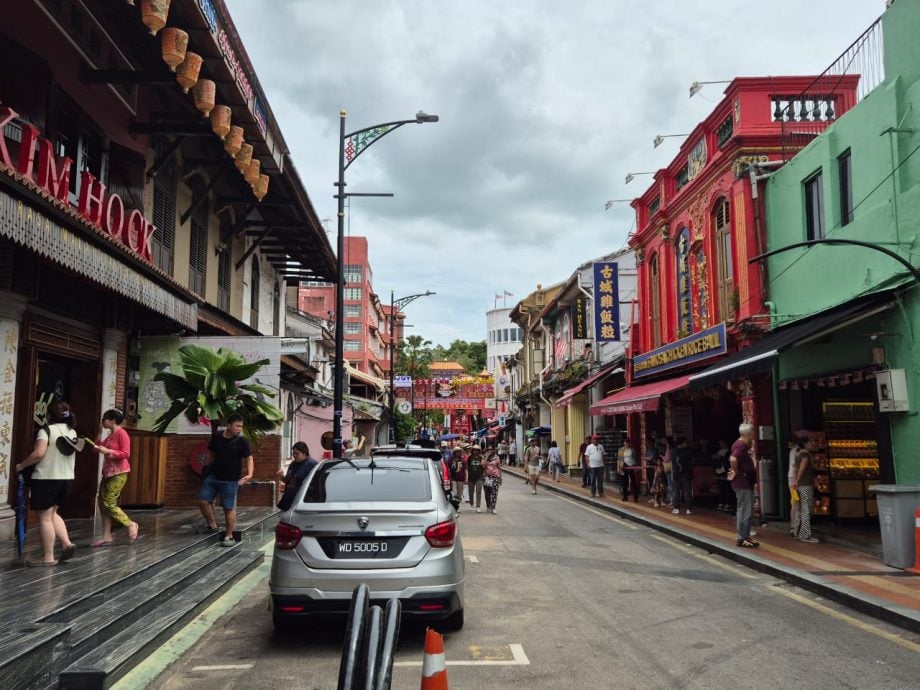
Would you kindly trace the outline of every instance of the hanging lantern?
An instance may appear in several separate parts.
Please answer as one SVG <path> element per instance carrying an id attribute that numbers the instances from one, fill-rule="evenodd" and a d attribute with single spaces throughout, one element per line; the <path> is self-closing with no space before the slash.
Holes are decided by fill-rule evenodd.
<path id="1" fill-rule="evenodd" d="M 141 9 L 142 21 L 148 29 L 151 35 L 155 35 L 164 27 L 166 23 L 170 5 L 170 0 L 142 0 Z"/>
<path id="2" fill-rule="evenodd" d="M 253 186 L 253 194 L 260 203 L 267 194 L 269 185 L 269 176 L 265 174 L 260 174 L 259 178 Z"/>
<path id="3" fill-rule="evenodd" d="M 214 81 L 207 79 L 199 79 L 192 88 L 192 93 L 196 108 L 206 117 L 208 116 L 215 105 L 216 95 L 216 85 Z"/>
<path id="4" fill-rule="evenodd" d="M 197 82 L 200 70 L 203 60 L 201 56 L 193 52 L 187 52 L 184 60 L 178 67 L 176 71 L 177 81 L 185 93 L 188 93 L 189 89 Z"/>
<path id="5" fill-rule="evenodd" d="M 251 185 L 253 185 L 258 181 L 260 173 L 260 161 L 257 159 L 252 159 L 245 170 L 244 177 L 245 181 Z"/>
<path id="6" fill-rule="evenodd" d="M 252 145 L 245 143 L 243 143 L 240 148 L 235 161 L 235 165 L 240 172 L 246 172 L 252 157 L 253 149 Z"/>
<path id="7" fill-rule="evenodd" d="M 230 127 L 229 132 L 224 141 L 224 148 L 227 153 L 232 156 L 236 156 L 239 152 L 242 144 L 243 136 L 243 128 L 235 125 Z"/>
<path id="8" fill-rule="evenodd" d="M 185 59 L 187 51 L 189 36 L 186 31 L 173 27 L 169 27 L 162 30 L 160 34 L 161 38 L 161 53 L 163 59 L 173 72 Z"/>
<path id="9" fill-rule="evenodd" d="M 215 105 L 210 114 L 210 120 L 212 129 L 217 136 L 224 141 L 231 128 L 231 111 L 229 107 L 224 105 Z"/>

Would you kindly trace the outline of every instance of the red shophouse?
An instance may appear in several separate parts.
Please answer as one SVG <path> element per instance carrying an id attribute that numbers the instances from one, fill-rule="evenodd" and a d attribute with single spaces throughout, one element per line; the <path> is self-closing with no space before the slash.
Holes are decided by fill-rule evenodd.
<path id="1" fill-rule="evenodd" d="M 686 436 L 695 452 L 697 495 L 716 494 L 712 457 L 721 439 L 732 443 L 742 420 L 756 425 L 760 457 L 777 457 L 772 443 L 773 407 L 769 376 L 744 379 L 717 386 L 694 387 L 690 375 L 755 342 L 769 325 L 767 302 L 767 278 L 760 264 L 749 264 L 749 259 L 765 251 L 766 237 L 756 176 L 766 174 L 790 156 L 790 121 L 782 121 L 790 103 L 812 83 L 815 77 L 768 77 L 733 79 L 714 111 L 694 128 L 669 166 L 656 172 L 653 184 L 634 203 L 638 229 L 628 242 L 637 254 L 638 294 L 631 337 L 628 387 L 591 406 L 595 416 L 628 414 L 630 435 L 641 440 L 643 455 L 649 438 Z M 847 83 L 826 100 L 817 99 L 790 110 L 802 116 L 804 130 L 820 130 L 824 126 L 855 103 L 855 84 Z M 793 141 L 799 149 L 809 140 L 801 136 Z"/>

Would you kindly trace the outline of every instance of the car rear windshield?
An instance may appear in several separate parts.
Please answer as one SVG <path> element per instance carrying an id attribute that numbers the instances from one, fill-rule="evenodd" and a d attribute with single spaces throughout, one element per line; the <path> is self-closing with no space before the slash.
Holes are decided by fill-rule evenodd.
<path id="1" fill-rule="evenodd" d="M 376 461 L 376 467 L 372 470 L 366 461 L 357 463 L 359 470 L 347 463 L 332 463 L 320 466 L 319 470 L 313 475 L 304 497 L 304 503 L 360 502 L 375 501 L 408 502 L 422 502 L 431 500 L 431 486 L 428 471 L 425 465 L 417 461 L 408 462 L 390 459 Z"/>

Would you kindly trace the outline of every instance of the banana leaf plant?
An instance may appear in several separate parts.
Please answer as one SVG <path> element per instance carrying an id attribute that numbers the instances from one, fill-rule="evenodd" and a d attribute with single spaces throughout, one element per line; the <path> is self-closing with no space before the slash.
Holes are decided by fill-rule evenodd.
<path id="1" fill-rule="evenodd" d="M 239 383 L 253 377 L 270 360 L 266 359 L 248 363 L 237 353 L 227 348 L 213 349 L 188 343 L 178 349 L 180 374 L 162 371 L 154 375 L 154 380 L 162 382 L 171 405 L 155 422 L 154 431 L 161 433 L 181 414 L 193 425 L 206 421 L 210 423 L 212 434 L 216 431 L 219 423 L 234 413 L 241 415 L 244 421 L 244 435 L 256 446 L 268 432 L 277 428 L 285 420 L 282 411 L 262 398 L 275 398 L 272 389 L 257 383 Z"/>

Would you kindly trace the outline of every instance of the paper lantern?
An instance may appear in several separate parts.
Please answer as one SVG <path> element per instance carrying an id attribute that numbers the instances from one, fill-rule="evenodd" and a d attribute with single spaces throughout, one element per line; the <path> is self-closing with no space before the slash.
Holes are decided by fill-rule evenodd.
<path id="1" fill-rule="evenodd" d="M 174 27 L 169 27 L 162 30 L 160 34 L 161 40 L 161 53 L 163 59 L 173 72 L 185 59 L 187 51 L 189 36 L 187 32 Z"/>
<path id="2" fill-rule="evenodd" d="M 176 71 L 177 81 L 185 93 L 188 93 L 189 89 L 197 82 L 200 70 L 203 60 L 201 56 L 193 52 L 187 52 L 184 60 L 178 67 Z"/>
<path id="3" fill-rule="evenodd" d="M 225 140 L 227 135 L 230 131 L 231 127 L 231 111 L 229 107 L 224 105 L 215 105 L 210 114 L 210 120 L 212 129 L 216 135 Z"/>
<path id="4" fill-rule="evenodd" d="M 260 174 L 259 178 L 253 186 L 253 193 L 260 203 L 267 194 L 269 185 L 269 176 L 265 174 Z"/>
<path id="5" fill-rule="evenodd" d="M 148 29 L 151 35 L 155 35 L 165 26 L 169 12 L 170 0 L 142 0 L 141 11 L 142 21 Z"/>
<path id="6" fill-rule="evenodd" d="M 236 156 L 239 152 L 243 141 L 243 128 L 235 125 L 230 127 L 230 130 L 224 141 L 224 147 L 226 152 L 232 156 Z"/>
<path id="7" fill-rule="evenodd" d="M 253 148 L 251 144 L 243 143 L 240 148 L 235 160 L 235 165 L 240 172 L 246 171 L 252 158 Z"/>
<path id="8" fill-rule="evenodd" d="M 199 79 L 192 88 L 192 94 L 195 106 L 206 118 L 215 106 L 216 94 L 216 85 L 214 81 L 207 79 Z"/>
<path id="9" fill-rule="evenodd" d="M 260 161 L 257 159 L 252 159 L 245 170 L 244 177 L 245 181 L 251 185 L 253 185 L 258 181 L 260 173 Z"/>

